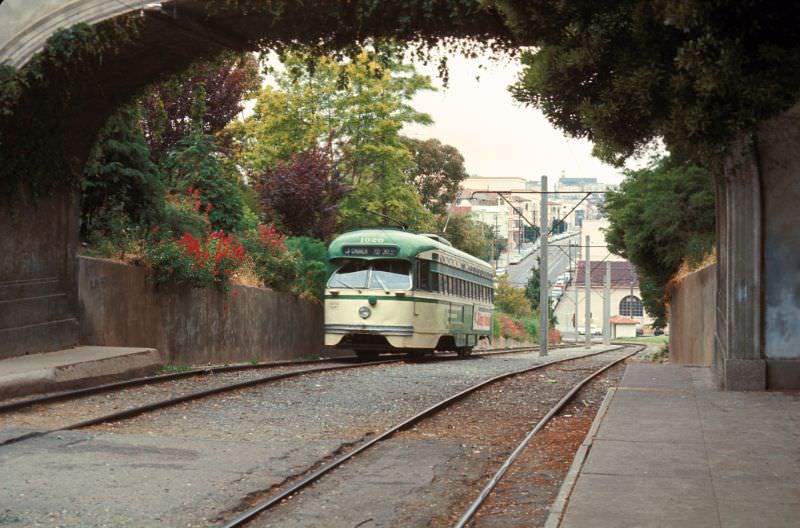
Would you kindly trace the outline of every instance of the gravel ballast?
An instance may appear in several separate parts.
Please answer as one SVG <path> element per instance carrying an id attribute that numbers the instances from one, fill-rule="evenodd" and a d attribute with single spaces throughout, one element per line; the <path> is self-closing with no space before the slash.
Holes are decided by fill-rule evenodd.
<path id="1" fill-rule="evenodd" d="M 0 462 L 4 474 L 0 494 L 7 498 L 0 513 L 4 526 L 206 526 L 216 524 L 230 512 L 247 505 L 249 494 L 261 493 L 308 469 L 316 460 L 371 435 L 480 380 L 547 360 L 585 354 L 585 349 L 565 349 L 552 353 L 550 358 L 539 358 L 537 353 L 496 356 L 459 361 L 411 362 L 345 371 L 315 374 L 216 396 L 143 415 L 133 419 L 74 432 L 54 434 L 0 448 Z"/>

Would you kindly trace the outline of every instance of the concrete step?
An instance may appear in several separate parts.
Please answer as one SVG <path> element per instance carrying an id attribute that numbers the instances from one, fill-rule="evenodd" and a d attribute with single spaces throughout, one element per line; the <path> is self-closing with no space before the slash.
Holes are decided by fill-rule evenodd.
<path id="1" fill-rule="evenodd" d="M 155 373 L 163 364 L 161 354 L 155 349 L 142 348 L 87 346 L 82 346 L 53 352 L 29 355 L 0 360 L 0 398 L 79 388 Z"/>
<path id="2" fill-rule="evenodd" d="M 74 346 L 78 342 L 79 324 L 77 318 L 65 318 L 65 319 L 3 329 L 0 329 L 0 360 L 27 354 L 52 351 Z"/>
<path id="3" fill-rule="evenodd" d="M 62 320 L 74 315 L 72 306 L 65 292 L 40 296 L 0 301 L 0 329 L 5 329 L 30 325 L 51 321 Z"/>
<path id="4" fill-rule="evenodd" d="M 62 293 L 61 282 L 55 277 L 44 277 L 35 279 L 0 282 L 0 301 L 4 301 L 25 298 L 39 297 L 58 293 Z"/>

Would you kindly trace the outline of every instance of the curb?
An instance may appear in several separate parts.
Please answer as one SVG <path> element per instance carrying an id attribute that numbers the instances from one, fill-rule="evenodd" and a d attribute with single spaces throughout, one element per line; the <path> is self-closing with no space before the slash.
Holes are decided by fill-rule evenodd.
<path id="1" fill-rule="evenodd" d="M 591 448 L 595 436 L 602 420 L 606 413 L 617 388 L 610 388 L 603 400 L 600 406 L 589 430 L 582 444 L 576 452 L 573 462 L 563 482 L 558 494 L 550 507 L 550 512 L 543 528 L 558 528 L 560 524 L 570 496 L 585 461 Z"/>

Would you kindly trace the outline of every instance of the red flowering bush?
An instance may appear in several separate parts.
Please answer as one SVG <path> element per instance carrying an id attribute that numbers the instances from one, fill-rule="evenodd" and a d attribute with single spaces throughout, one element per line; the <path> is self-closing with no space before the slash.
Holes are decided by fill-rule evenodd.
<path id="1" fill-rule="evenodd" d="M 530 336 L 521 322 L 516 320 L 508 314 L 501 312 L 495 312 L 495 318 L 496 322 L 495 329 L 496 334 L 502 337 L 521 341 L 531 339 L 531 336 Z"/>
<path id="2" fill-rule="evenodd" d="M 244 232 L 241 237 L 242 242 L 252 262 L 256 276 L 267 287 L 282 289 L 288 289 L 296 275 L 296 262 L 294 256 L 287 248 L 285 242 L 286 236 L 278 232 L 273 225 L 266 226 L 258 225 L 255 229 L 251 229 Z"/>
<path id="3" fill-rule="evenodd" d="M 228 288 L 232 274 L 246 261 L 247 255 L 242 244 L 232 236 L 221 231 L 215 231 L 201 239 L 188 232 L 178 239 L 162 240 L 151 247 L 148 252 L 148 258 L 153 268 L 156 283 L 182 283 L 197 287 L 213 285 L 223 288 Z"/>
<path id="4" fill-rule="evenodd" d="M 189 186 L 183 193 L 167 193 L 165 199 L 165 205 L 160 225 L 155 228 L 155 232 L 178 237 L 184 233 L 190 233 L 195 236 L 204 236 L 210 230 L 209 212 L 214 209 L 210 202 L 204 206 L 199 190 Z"/>

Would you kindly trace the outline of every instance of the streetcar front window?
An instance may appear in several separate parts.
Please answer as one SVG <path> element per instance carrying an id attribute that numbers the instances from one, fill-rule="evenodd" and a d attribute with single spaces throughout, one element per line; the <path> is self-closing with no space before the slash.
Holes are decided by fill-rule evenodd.
<path id="1" fill-rule="evenodd" d="M 369 275 L 370 265 L 369 261 L 357 260 L 353 260 L 347 262 L 336 270 L 329 280 L 328 285 L 331 288 L 351 288 L 355 289 L 367 287 Z"/>
<path id="2" fill-rule="evenodd" d="M 411 290 L 411 266 L 409 262 L 397 260 L 378 260 L 374 261 L 360 260 L 350 260 L 341 265 L 333 274 L 328 282 L 328 288 L 339 288 L 362 289 L 371 288 L 389 290 Z"/>
<path id="3" fill-rule="evenodd" d="M 378 260 L 372 262 L 372 270 L 370 284 L 369 288 L 380 288 L 386 290 L 406 290 L 411 289 L 411 284 L 410 263 L 398 260 Z"/>

